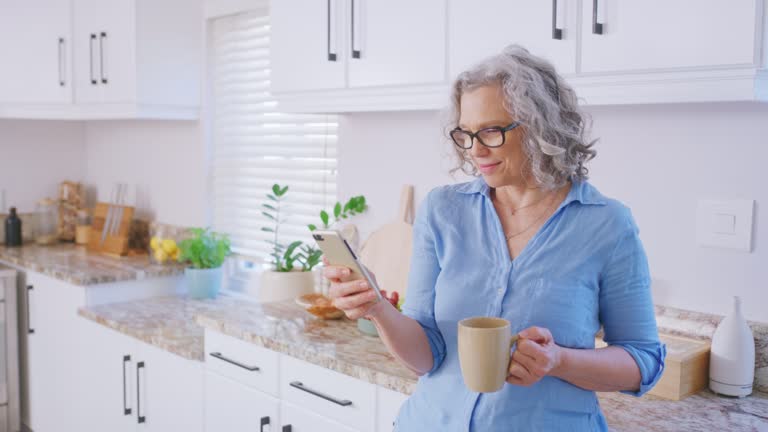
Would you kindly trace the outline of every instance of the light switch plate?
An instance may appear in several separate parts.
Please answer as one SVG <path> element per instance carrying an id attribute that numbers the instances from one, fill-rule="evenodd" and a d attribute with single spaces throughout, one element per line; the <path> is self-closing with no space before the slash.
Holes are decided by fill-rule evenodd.
<path id="1" fill-rule="evenodd" d="M 754 208 L 754 200 L 699 200 L 696 215 L 696 234 L 697 244 L 701 246 L 731 249 L 747 252 L 751 252 Z"/>

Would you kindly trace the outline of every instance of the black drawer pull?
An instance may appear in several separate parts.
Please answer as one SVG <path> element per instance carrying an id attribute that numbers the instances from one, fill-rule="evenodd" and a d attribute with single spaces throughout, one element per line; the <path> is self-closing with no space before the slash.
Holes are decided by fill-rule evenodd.
<path id="1" fill-rule="evenodd" d="M 603 34 L 604 30 L 603 27 L 603 23 L 598 23 L 598 0 L 593 0 L 593 4 L 592 29 L 592 34 Z"/>
<path id="2" fill-rule="evenodd" d="M 260 432 L 264 432 L 264 426 L 270 425 L 270 417 L 268 416 L 264 416 L 266 417 L 261 417 L 260 422 Z"/>
<path id="3" fill-rule="evenodd" d="M 130 355 L 124 355 L 123 358 L 122 370 L 123 374 L 123 407 L 124 415 L 129 415 L 132 413 L 132 409 L 127 406 L 127 394 L 126 371 L 126 364 L 131 361 Z"/>
<path id="4" fill-rule="evenodd" d="M 27 286 L 26 296 L 27 328 L 28 335 L 29 334 L 34 334 L 35 332 L 31 325 L 32 321 L 31 319 L 30 306 L 30 300 L 29 293 L 35 288 L 31 285 Z"/>
<path id="5" fill-rule="evenodd" d="M 352 406 L 352 401 L 346 400 L 339 400 L 327 395 L 312 389 L 305 387 L 302 383 L 298 381 L 290 382 L 290 386 L 311 394 L 341 406 Z"/>
<path id="6" fill-rule="evenodd" d="M 255 371 L 260 371 L 260 368 L 256 366 L 251 366 L 245 365 L 237 361 L 228 358 L 224 356 L 219 352 L 210 352 L 210 356 L 234 365 L 252 372 Z"/>

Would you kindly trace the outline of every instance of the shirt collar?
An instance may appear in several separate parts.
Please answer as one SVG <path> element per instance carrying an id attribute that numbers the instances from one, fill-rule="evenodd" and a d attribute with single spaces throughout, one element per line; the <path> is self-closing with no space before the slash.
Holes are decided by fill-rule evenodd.
<path id="1" fill-rule="evenodd" d="M 562 204 L 563 207 L 571 202 L 576 201 L 585 205 L 606 205 L 606 199 L 599 191 L 586 181 L 574 182 L 567 196 Z M 482 176 L 479 176 L 473 180 L 458 185 L 455 191 L 465 194 L 482 194 L 490 199 L 490 188 L 487 184 Z"/>

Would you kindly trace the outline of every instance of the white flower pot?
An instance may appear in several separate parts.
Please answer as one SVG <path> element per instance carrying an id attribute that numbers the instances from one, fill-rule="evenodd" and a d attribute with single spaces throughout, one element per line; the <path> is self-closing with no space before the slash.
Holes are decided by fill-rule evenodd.
<path id="1" fill-rule="evenodd" d="M 313 272 L 296 271 L 286 272 L 264 271 L 261 276 L 258 294 L 258 298 L 260 302 L 273 302 L 287 300 L 292 300 L 302 295 L 314 292 L 315 276 Z"/>

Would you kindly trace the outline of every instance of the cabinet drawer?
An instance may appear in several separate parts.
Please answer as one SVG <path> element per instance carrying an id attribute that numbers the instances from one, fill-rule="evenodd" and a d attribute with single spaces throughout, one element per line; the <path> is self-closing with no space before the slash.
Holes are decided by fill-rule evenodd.
<path id="1" fill-rule="evenodd" d="M 230 378 L 244 385 L 254 388 L 270 395 L 277 396 L 279 381 L 278 368 L 279 354 L 275 352 L 223 334 L 205 329 L 205 366 L 208 371 L 213 371 Z"/>
<path id="2" fill-rule="evenodd" d="M 393 431 L 396 419 L 399 413 L 401 407 L 408 397 L 408 395 L 380 387 L 376 387 L 377 395 L 377 432 L 389 432 Z"/>
<path id="3" fill-rule="evenodd" d="M 359 432 L 353 429 L 345 427 L 336 422 L 288 403 L 283 402 L 281 405 L 280 414 L 282 430 L 289 432 Z"/>
<path id="4" fill-rule="evenodd" d="M 351 427 L 360 431 L 374 431 L 375 411 L 375 386 L 366 382 L 281 354 L 280 392 L 283 400 Z"/>

